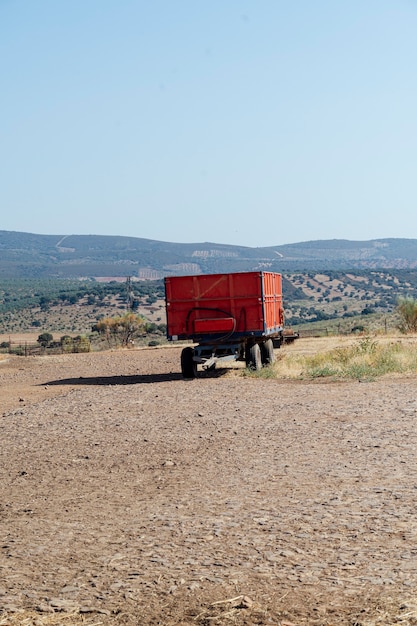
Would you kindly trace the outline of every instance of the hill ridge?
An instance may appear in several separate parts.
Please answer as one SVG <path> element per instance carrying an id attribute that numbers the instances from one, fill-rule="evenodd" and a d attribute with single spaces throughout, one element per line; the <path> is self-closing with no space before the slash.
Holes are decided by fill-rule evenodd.
<path id="1" fill-rule="evenodd" d="M 283 272 L 301 271 L 364 269 L 415 269 L 417 265 L 417 238 L 382 238 L 363 241 L 342 239 L 316 240 L 262 247 L 252 247 L 210 242 L 178 243 L 121 235 L 84 235 L 68 234 L 47 235 L 1 230 L 0 235 L 0 278 L 36 277 L 41 278 L 86 278 L 117 277 L 131 275 L 140 278 L 158 278 L 172 274 L 267 270 Z"/>

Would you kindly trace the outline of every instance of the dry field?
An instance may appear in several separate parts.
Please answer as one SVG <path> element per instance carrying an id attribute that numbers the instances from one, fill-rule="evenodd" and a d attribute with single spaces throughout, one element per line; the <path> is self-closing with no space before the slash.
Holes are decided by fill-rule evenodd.
<path id="1" fill-rule="evenodd" d="M 185 382 L 179 374 L 179 348 L 163 348 L 43 357 L 5 358 L 0 362 L 0 625 L 92 625 L 281 625 L 366 626 L 417 623 L 417 426 L 417 376 L 386 378 L 371 382 L 307 382 L 243 377 L 237 365 Z M 327 346 L 322 340 L 302 340 L 282 350 L 311 352 Z"/>

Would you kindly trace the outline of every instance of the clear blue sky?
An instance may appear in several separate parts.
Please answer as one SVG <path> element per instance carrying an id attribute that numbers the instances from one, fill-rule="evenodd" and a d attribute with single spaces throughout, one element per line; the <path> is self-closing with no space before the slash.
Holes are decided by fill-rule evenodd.
<path id="1" fill-rule="evenodd" d="M 179 242 L 212 242 L 254 246 L 274 245 L 318 239 L 342 238 L 360 240 L 394 237 L 417 238 L 417 0 L 137 0 L 0 0 L 0 229 L 48 234 L 115 234 Z"/>

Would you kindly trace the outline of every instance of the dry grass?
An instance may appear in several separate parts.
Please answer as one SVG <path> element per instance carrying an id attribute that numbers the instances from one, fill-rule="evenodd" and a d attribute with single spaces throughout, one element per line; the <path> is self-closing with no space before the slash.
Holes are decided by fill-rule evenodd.
<path id="1" fill-rule="evenodd" d="M 104 624 L 99 615 L 94 615 L 84 616 L 77 612 L 68 613 L 58 612 L 44 614 L 34 611 L 19 611 L 19 612 L 7 614 L 2 616 L 0 612 L 0 626 L 98 626 Z"/>
<path id="2" fill-rule="evenodd" d="M 94 614 L 83 615 L 77 612 L 66 613 L 59 612 L 44 614 L 34 611 L 20 611 L 13 613 L 0 615 L 0 626 L 103 626 L 120 622 L 117 616 L 110 617 L 106 615 Z M 413 598 L 399 602 L 398 599 L 385 598 L 379 605 L 370 607 L 364 605 L 360 618 L 356 620 L 352 617 L 352 623 L 356 626 L 417 626 L 417 600 Z M 245 617 L 258 617 L 267 615 L 268 611 L 262 611 L 261 607 L 244 596 L 209 605 L 201 614 L 194 618 L 194 624 L 209 623 L 223 624 L 240 623 L 241 608 L 247 609 Z M 285 620 L 281 622 L 276 622 L 277 626 L 281 624 L 291 624 L 296 626 L 295 622 Z M 214 606 L 221 604 L 219 608 Z M 219 611 L 213 611 L 216 607 Z M 244 619 L 245 624 L 249 623 Z M 257 619 L 254 623 L 258 623 Z"/>
<path id="3" fill-rule="evenodd" d="M 388 600 L 385 602 L 383 608 L 382 606 L 373 610 L 371 615 L 360 621 L 361 626 L 391 626 L 395 625 L 404 626 L 417 626 L 417 601 L 414 599 L 404 601 L 399 606 L 398 601 Z"/>
<path id="4" fill-rule="evenodd" d="M 359 337 L 334 336 L 317 338 L 299 339 L 294 343 L 284 347 L 277 355 L 277 360 L 272 367 L 265 368 L 259 372 L 255 372 L 249 375 L 271 378 L 298 379 L 331 378 L 342 379 L 370 379 L 385 375 L 417 373 L 417 336 L 413 335 L 378 335 L 372 336 L 368 335 Z"/>

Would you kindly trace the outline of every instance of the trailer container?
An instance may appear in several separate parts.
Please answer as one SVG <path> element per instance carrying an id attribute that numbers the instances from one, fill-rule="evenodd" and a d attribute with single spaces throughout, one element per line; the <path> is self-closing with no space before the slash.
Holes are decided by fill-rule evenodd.
<path id="1" fill-rule="evenodd" d="M 165 280 L 166 310 L 167 316 L 167 336 L 170 341 L 189 340 L 198 345 L 184 348 L 181 358 L 181 368 L 185 377 L 194 377 L 198 362 L 206 369 L 214 368 L 218 361 L 227 359 L 246 360 L 248 365 L 257 369 L 272 361 L 274 357 L 273 348 L 278 346 L 282 338 L 284 319 L 282 299 L 282 282 L 280 274 L 266 271 L 168 277 Z"/>

